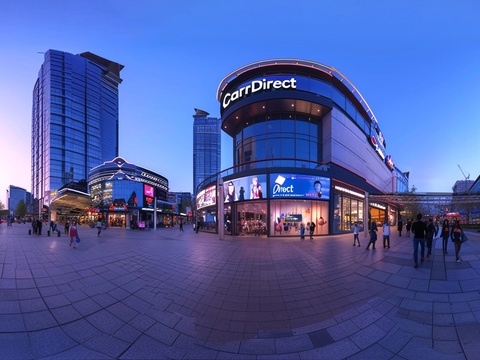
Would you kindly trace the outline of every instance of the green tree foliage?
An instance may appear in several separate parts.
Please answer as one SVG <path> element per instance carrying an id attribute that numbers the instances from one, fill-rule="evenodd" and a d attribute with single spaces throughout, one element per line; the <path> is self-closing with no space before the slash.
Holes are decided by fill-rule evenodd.
<path id="1" fill-rule="evenodd" d="M 4 210 L 5 208 L 5 206 L 1 200 L 0 201 L 0 210 Z"/>
<path id="2" fill-rule="evenodd" d="M 14 213 L 17 217 L 24 218 L 27 213 L 27 208 L 25 202 L 22 200 L 20 200 L 15 209 Z"/>

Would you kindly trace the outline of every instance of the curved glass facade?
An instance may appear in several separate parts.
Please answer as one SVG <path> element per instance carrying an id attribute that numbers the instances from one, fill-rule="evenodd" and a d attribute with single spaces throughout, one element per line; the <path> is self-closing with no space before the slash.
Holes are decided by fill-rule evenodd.
<path id="1" fill-rule="evenodd" d="M 222 117 L 222 130 L 233 138 L 234 166 L 219 173 L 199 186 L 200 190 L 209 188 L 209 202 L 202 199 L 198 214 L 200 221 L 208 222 L 207 230 L 223 232 L 234 235 L 277 236 L 299 236 L 301 229 L 305 228 L 305 236 L 326 234 L 350 232 L 354 223 L 365 224 L 370 220 L 396 222 L 395 209 L 388 204 L 369 204 L 368 194 L 379 194 L 408 189 L 408 177 L 394 167 L 393 159 L 386 151 L 387 145 L 373 112 L 353 84 L 335 69 L 313 62 L 288 59 L 274 59 L 247 65 L 231 73 L 221 82 L 217 93 Z M 262 196 L 254 199 L 247 197 L 252 182 L 261 188 Z M 225 229 L 215 228 L 218 221 Z M 216 185 L 215 178 L 223 180 Z"/>
<path id="2" fill-rule="evenodd" d="M 290 113 L 275 113 L 260 115 L 245 120 L 238 126 L 235 138 L 235 163 L 240 164 L 248 162 L 283 158 L 318 162 L 321 157 L 319 143 L 321 136 L 320 118 L 297 113 L 294 112 Z M 282 162 L 286 165 L 292 160 L 283 160 Z"/>
<path id="3" fill-rule="evenodd" d="M 102 220 L 110 226 L 118 226 L 130 228 L 142 227 L 147 222 L 154 222 L 153 213 L 157 199 L 157 209 L 163 210 L 162 204 L 166 204 L 168 188 L 168 180 L 164 177 L 151 171 L 127 162 L 123 158 L 118 157 L 92 169 L 89 176 L 89 191 L 92 198 L 92 205 L 96 210 Z M 155 220 L 161 223 L 165 220 L 161 217 Z"/>

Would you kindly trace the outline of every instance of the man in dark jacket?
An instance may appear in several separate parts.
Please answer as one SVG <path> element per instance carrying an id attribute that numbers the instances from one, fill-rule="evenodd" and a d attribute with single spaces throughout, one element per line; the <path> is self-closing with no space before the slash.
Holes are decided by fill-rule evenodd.
<path id="1" fill-rule="evenodd" d="M 427 227 L 426 223 L 422 221 L 422 214 L 419 213 L 417 216 L 417 221 L 413 223 L 411 228 L 413 235 L 414 258 L 415 268 L 418 268 L 418 246 L 420 243 L 421 249 L 421 262 L 424 263 L 425 244 L 425 240 L 427 236 Z"/>

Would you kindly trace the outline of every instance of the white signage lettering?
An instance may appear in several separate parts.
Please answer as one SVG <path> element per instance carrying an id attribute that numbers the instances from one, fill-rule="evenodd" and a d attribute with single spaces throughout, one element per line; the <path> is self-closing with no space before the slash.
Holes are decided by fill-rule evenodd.
<path id="1" fill-rule="evenodd" d="M 292 193 L 294 192 L 294 188 L 293 185 L 288 186 L 284 187 L 279 185 L 280 184 L 275 184 L 273 188 L 273 195 L 280 193 Z"/>
<path id="2" fill-rule="evenodd" d="M 252 81 L 251 84 L 241 88 L 237 90 L 232 93 L 228 93 L 224 96 L 222 104 L 223 108 L 227 107 L 233 102 L 244 96 L 263 90 L 282 89 L 296 89 L 296 78 L 292 78 L 288 80 L 267 80 L 265 79 Z"/>

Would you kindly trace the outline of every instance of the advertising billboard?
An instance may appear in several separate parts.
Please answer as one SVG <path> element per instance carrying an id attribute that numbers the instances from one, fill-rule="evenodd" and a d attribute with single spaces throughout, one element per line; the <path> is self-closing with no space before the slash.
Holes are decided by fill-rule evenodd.
<path id="1" fill-rule="evenodd" d="M 216 204 L 216 185 L 213 185 L 199 192 L 196 198 L 197 209 L 199 209 Z"/>
<path id="2" fill-rule="evenodd" d="M 279 173 L 270 175 L 270 198 L 305 198 L 325 200 L 330 200 L 330 178 L 312 175 L 298 174 L 292 174 Z"/>
<path id="3" fill-rule="evenodd" d="M 265 174 L 261 174 L 259 175 L 249 176 L 236 179 L 226 180 L 224 182 L 224 202 L 226 203 L 238 201 L 257 200 L 267 198 L 267 178 Z"/>
<path id="4" fill-rule="evenodd" d="M 146 208 L 153 209 L 154 207 L 155 188 L 149 185 L 145 184 L 144 185 L 144 198 L 143 207 Z"/>

